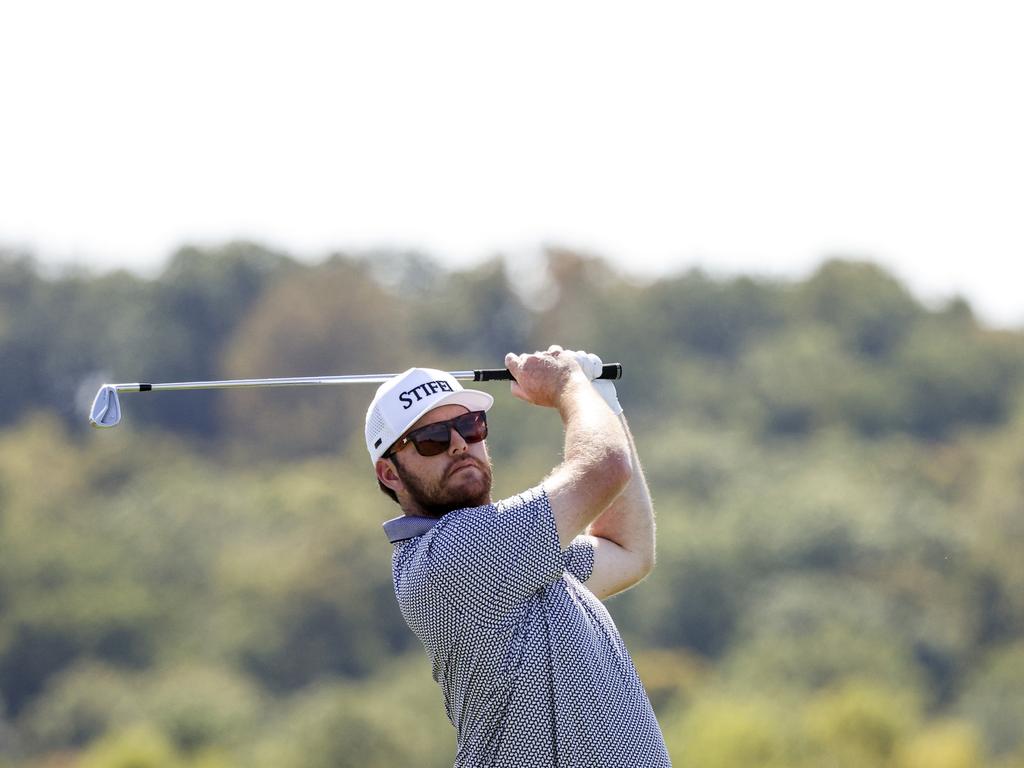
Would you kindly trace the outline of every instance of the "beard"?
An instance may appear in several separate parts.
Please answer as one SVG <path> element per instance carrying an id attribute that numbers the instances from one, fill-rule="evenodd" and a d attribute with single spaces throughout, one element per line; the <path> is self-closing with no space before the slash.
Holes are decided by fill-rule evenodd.
<path id="1" fill-rule="evenodd" d="M 466 482 L 460 478 L 451 476 L 448 472 L 454 464 L 466 461 L 466 456 L 449 463 L 440 481 L 427 481 L 414 475 L 399 463 L 397 455 L 392 456 L 397 473 L 405 485 L 410 498 L 427 517 L 439 518 L 453 510 L 480 506 L 490 503 L 490 494 L 492 482 L 492 466 L 489 459 L 482 461 L 473 457 L 468 457 L 483 477 Z"/>

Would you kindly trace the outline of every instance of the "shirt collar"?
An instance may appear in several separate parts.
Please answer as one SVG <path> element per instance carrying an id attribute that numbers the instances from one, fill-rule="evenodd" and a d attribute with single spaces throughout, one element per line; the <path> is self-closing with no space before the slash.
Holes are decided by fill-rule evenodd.
<path id="1" fill-rule="evenodd" d="M 390 520 L 383 523 L 384 532 L 392 544 L 419 536 L 427 532 L 437 523 L 438 519 L 419 516 L 404 515 Z"/>

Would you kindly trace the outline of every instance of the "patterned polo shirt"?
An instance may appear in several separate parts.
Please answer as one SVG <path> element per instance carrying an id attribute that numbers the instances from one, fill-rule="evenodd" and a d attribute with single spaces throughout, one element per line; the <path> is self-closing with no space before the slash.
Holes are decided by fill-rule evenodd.
<path id="1" fill-rule="evenodd" d="M 395 592 L 405 620 L 424 645 L 433 666 L 433 677 L 443 691 L 447 715 L 457 731 L 456 768 L 660 768 L 671 765 L 655 715 L 615 624 L 603 604 L 583 585 L 594 569 L 594 547 L 582 536 L 562 552 L 551 507 L 542 486 L 495 504 L 452 511 L 438 520 L 404 516 L 384 524 L 394 548 L 392 565 Z"/>

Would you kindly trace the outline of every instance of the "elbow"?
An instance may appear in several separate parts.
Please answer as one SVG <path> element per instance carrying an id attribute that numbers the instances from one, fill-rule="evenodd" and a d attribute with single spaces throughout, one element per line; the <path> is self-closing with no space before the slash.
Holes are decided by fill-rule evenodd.
<path id="1" fill-rule="evenodd" d="M 647 551 L 641 553 L 638 563 L 638 582 L 646 578 L 653 572 L 656 563 L 656 559 L 653 546 Z"/>
<path id="2" fill-rule="evenodd" d="M 634 552 L 633 555 L 632 569 L 627 584 L 623 587 L 627 589 L 638 584 L 643 581 L 654 571 L 655 561 L 653 550 L 649 554 L 645 552 Z"/>
<path id="3" fill-rule="evenodd" d="M 652 572 L 654 568 L 653 552 L 648 559 L 643 553 L 631 552 L 631 556 L 628 569 L 624 570 L 621 576 L 621 580 L 612 588 L 601 595 L 602 599 L 627 590 L 643 582 Z"/>
<path id="4" fill-rule="evenodd" d="M 656 563 L 656 544 L 653 523 L 648 534 L 634 542 L 630 551 L 633 558 L 636 583 L 648 577 L 654 570 Z"/>

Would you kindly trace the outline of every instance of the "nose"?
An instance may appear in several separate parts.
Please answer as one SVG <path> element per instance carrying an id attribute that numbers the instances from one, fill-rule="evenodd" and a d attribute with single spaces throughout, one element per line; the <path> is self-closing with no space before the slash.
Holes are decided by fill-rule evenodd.
<path id="1" fill-rule="evenodd" d="M 450 427 L 450 443 L 448 451 L 449 454 L 454 456 L 466 452 L 468 449 L 468 445 L 460 433 L 454 428 L 454 427 Z"/>

